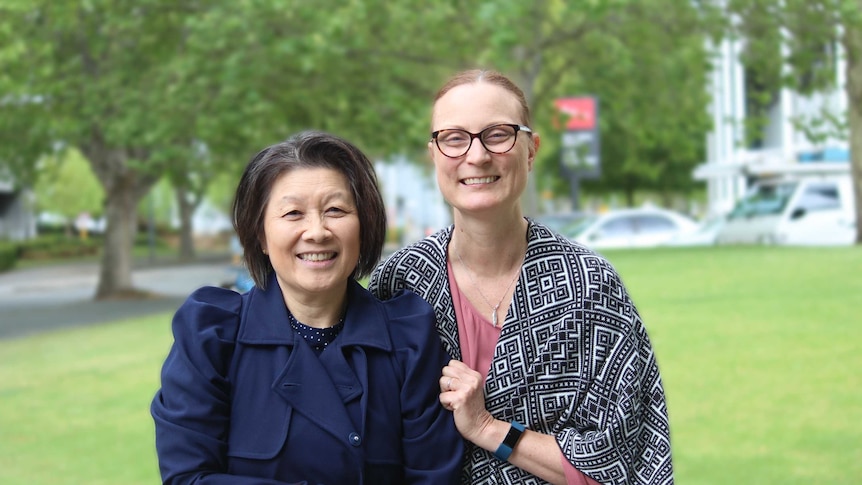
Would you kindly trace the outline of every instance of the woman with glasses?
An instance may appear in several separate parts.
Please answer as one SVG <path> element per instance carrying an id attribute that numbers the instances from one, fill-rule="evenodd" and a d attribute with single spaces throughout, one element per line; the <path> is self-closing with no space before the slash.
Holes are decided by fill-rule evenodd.
<path id="1" fill-rule="evenodd" d="M 248 164 L 237 187 L 233 221 L 255 286 L 245 294 L 210 286 L 194 292 L 178 310 L 173 321 L 174 343 L 162 369 L 162 385 L 151 405 L 161 477 L 165 484 L 457 484 L 462 462 L 464 442 L 437 394 L 439 372 L 449 359 L 434 329 L 434 311 L 428 303 L 408 291 L 382 303 L 355 281 L 371 272 L 378 262 L 385 238 L 386 216 L 372 163 L 353 144 L 322 132 L 305 132 L 260 151 Z"/>
<path id="2" fill-rule="evenodd" d="M 441 192 L 453 209 L 453 225 L 393 254 L 372 273 L 369 289 L 385 300 L 405 288 L 418 293 L 435 307 L 438 333 L 452 358 L 439 379 L 441 403 L 454 412 L 455 425 L 469 443 L 461 483 L 559 483 L 668 484 L 673 482 L 670 441 L 664 393 L 654 353 L 639 314 L 614 268 L 599 254 L 559 236 L 545 226 L 523 216 L 520 200 L 540 145 L 540 138 L 530 127 L 530 114 L 523 92 L 502 73 L 474 70 L 457 74 L 440 89 L 433 105 L 429 150 Z"/>

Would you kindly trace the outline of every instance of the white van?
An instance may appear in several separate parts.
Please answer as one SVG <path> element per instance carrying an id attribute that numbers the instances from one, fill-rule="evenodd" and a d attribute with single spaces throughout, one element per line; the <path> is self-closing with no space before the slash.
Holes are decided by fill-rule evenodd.
<path id="1" fill-rule="evenodd" d="M 739 201 L 718 233 L 716 239 L 716 244 L 838 245 L 853 245 L 856 236 L 854 196 L 849 175 L 818 178 L 799 178 L 756 182 L 745 197 Z"/>

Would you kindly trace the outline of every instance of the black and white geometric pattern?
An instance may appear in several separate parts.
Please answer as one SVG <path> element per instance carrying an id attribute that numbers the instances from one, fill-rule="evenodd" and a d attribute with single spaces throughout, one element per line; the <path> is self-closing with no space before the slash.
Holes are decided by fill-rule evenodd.
<path id="1" fill-rule="evenodd" d="M 673 484 L 669 425 L 664 393 L 655 356 L 641 318 L 614 268 L 605 258 L 552 232 L 546 226 L 529 220 L 527 253 L 485 385 L 486 407 L 498 420 L 517 420 L 530 429 L 555 436 L 560 447 L 574 466 L 602 484 Z M 460 359 L 457 327 L 446 268 L 446 255 L 453 228 L 449 227 L 393 254 L 374 271 L 368 288 L 383 300 L 405 287 L 420 295 L 435 307 L 440 336 L 452 358 Z M 489 451 L 469 445 L 462 482 L 476 484 L 539 484 L 543 481 L 510 464 L 499 461 Z"/>

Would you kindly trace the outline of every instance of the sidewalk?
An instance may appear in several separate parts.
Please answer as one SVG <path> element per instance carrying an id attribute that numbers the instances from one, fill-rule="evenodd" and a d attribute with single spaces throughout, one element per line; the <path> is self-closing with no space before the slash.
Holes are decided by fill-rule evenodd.
<path id="1" fill-rule="evenodd" d="M 0 338 L 13 338 L 62 327 L 84 325 L 137 317 L 160 312 L 173 312 L 191 292 L 200 287 L 208 285 L 219 286 L 236 275 L 226 256 L 215 260 L 200 261 L 186 264 L 172 263 L 142 264 L 133 271 L 133 283 L 136 288 L 154 293 L 154 298 L 134 300 L 94 301 L 94 296 L 98 280 L 99 263 L 69 263 L 52 266 L 14 270 L 0 274 Z"/>

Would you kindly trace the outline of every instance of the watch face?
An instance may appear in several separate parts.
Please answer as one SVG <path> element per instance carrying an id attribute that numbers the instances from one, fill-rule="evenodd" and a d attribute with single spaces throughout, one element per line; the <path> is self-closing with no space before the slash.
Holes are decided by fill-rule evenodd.
<path id="1" fill-rule="evenodd" d="M 503 442 L 505 444 L 510 448 L 514 448 L 521 436 L 524 430 L 518 428 L 513 424 L 510 429 L 505 438 Z"/>
<path id="2" fill-rule="evenodd" d="M 503 441 L 495 452 L 495 456 L 500 460 L 507 461 L 512 452 L 522 435 L 525 429 L 524 426 L 519 423 L 513 421 L 507 434 Z"/>

